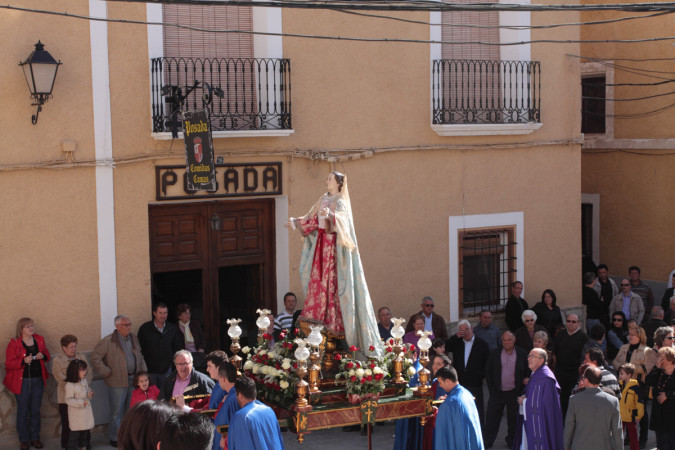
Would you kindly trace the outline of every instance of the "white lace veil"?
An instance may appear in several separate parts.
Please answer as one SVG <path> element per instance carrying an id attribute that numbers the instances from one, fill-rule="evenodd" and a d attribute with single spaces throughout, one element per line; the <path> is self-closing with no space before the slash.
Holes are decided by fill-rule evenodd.
<path id="1" fill-rule="evenodd" d="M 330 172 L 336 176 L 336 181 L 342 176 L 342 187 L 337 196 L 335 202 L 335 231 L 337 235 L 337 244 L 346 247 L 351 250 L 356 250 L 357 246 L 350 199 L 348 187 L 347 176 L 337 171 Z M 322 195 L 303 218 L 307 219 L 319 211 L 322 200 L 329 194 L 327 193 Z"/>

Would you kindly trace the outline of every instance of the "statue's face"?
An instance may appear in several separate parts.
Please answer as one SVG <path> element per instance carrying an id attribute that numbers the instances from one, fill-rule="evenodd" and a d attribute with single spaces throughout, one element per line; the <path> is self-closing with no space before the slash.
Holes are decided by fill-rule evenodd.
<path id="1" fill-rule="evenodd" d="M 337 182 L 333 173 L 330 173 L 326 181 L 326 186 L 328 191 L 332 194 L 334 194 L 338 192 L 339 186 Z"/>

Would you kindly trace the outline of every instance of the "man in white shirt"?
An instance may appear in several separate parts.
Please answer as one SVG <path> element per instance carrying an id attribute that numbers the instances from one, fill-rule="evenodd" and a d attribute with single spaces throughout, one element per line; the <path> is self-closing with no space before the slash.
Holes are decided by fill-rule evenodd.
<path id="1" fill-rule="evenodd" d="M 285 309 L 274 319 L 274 334 L 275 340 L 279 340 L 279 333 L 284 329 L 290 330 L 293 324 L 293 318 L 297 301 L 296 294 L 289 292 L 284 295 L 284 305 Z"/>

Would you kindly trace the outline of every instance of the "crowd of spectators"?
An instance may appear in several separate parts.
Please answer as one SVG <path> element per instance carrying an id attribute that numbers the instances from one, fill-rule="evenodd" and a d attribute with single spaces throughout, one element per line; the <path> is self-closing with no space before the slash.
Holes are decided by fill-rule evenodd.
<path id="1" fill-rule="evenodd" d="M 667 289 L 660 305 L 655 305 L 652 291 L 640 278 L 640 268 L 630 267 L 628 277 L 615 284 L 606 265 L 600 265 L 596 273 L 585 273 L 582 284 L 582 302 L 586 309 L 585 324 L 578 314 L 561 312 L 554 290 L 546 289 L 532 309 L 522 296 L 523 282 L 514 282 L 504 313 L 507 330 L 498 329 L 489 310 L 480 311 L 478 323 L 473 328 L 468 320 L 459 321 L 456 334 L 449 336 L 445 319 L 434 311 L 434 298 L 423 296 L 420 311 L 412 315 L 406 326 L 405 342 L 416 344 L 418 331 L 429 330 L 432 343 L 433 396 L 444 402 L 413 448 L 463 448 L 491 448 L 494 444 L 506 409 L 506 445 L 515 448 L 590 448 L 617 448 L 625 436 L 632 450 L 644 447 L 650 429 L 655 432 L 659 450 L 675 449 L 675 377 L 675 350 L 671 320 L 675 320 L 675 299 L 672 286 Z M 284 448 L 274 411 L 256 400 L 255 383 L 246 377 L 240 377 L 224 351 L 205 352 L 205 339 L 201 324 L 192 320 L 189 305 L 180 305 L 177 324 L 168 321 L 168 306 L 158 302 L 152 309 L 153 318 L 132 334 L 130 319 L 122 314 L 114 318 L 115 330 L 96 345 L 90 356 L 91 365 L 103 378 L 108 389 L 109 417 L 108 435 L 111 446 L 130 449 Z M 18 321 L 15 337 L 7 347 L 5 386 L 17 397 L 17 429 L 21 449 L 40 448 L 40 404 L 51 356 L 29 317 Z M 69 334 L 62 336 L 61 351 L 52 362 L 61 422 L 61 448 L 87 448 L 93 421 L 90 405 L 92 372 L 77 348 L 77 337 Z M 297 296 L 289 292 L 284 297 L 284 310 L 272 321 L 269 332 L 277 338 L 281 330 L 295 327 Z M 378 329 L 382 339 L 391 339 L 392 313 L 388 306 L 378 309 Z M 459 430 L 464 430 L 463 440 L 450 442 Z M 228 426 L 227 438 L 216 430 Z M 198 411 L 211 409 L 213 418 Z M 482 394 L 486 383 L 488 398 Z"/>

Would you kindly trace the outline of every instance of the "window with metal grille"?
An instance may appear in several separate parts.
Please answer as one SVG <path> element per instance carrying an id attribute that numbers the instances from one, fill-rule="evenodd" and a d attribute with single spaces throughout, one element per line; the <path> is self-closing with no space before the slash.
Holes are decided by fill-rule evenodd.
<path id="1" fill-rule="evenodd" d="M 606 133 L 606 127 L 605 123 L 606 113 L 606 76 L 602 76 L 586 77 L 582 78 L 582 112 L 581 116 L 582 120 L 581 129 L 582 133 Z"/>
<path id="2" fill-rule="evenodd" d="M 467 229 L 459 231 L 459 251 L 460 315 L 477 315 L 483 308 L 494 312 L 502 311 L 509 297 L 511 284 L 516 281 L 517 270 L 516 265 L 516 256 L 515 227 L 491 229 Z"/>

